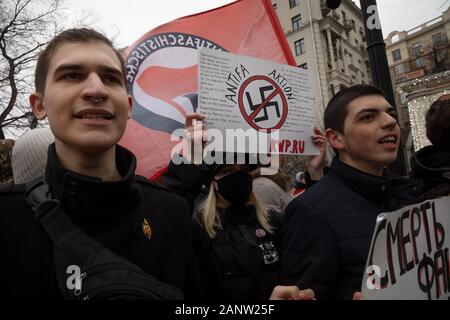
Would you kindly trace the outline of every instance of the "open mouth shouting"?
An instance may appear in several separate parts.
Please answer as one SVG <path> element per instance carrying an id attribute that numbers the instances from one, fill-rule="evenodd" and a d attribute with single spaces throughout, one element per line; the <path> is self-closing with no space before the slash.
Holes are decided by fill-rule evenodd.
<path id="1" fill-rule="evenodd" d="M 398 136 L 394 134 L 389 134 L 391 135 L 387 135 L 378 140 L 378 143 L 382 145 L 396 147 L 397 145 L 398 140 Z"/>

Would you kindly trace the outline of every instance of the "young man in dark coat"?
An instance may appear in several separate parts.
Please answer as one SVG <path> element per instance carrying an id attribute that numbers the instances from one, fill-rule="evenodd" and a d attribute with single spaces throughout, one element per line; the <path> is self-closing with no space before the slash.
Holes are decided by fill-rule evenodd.
<path id="1" fill-rule="evenodd" d="M 422 201 L 450 195 L 450 99 L 450 95 L 445 95 L 432 104 L 426 115 L 426 134 L 432 145 L 425 146 L 414 154 L 411 159 L 412 177 L 422 180 L 424 183 L 417 201 Z"/>
<path id="2" fill-rule="evenodd" d="M 123 58 L 108 39 L 94 30 L 86 29 L 69 29 L 54 38 L 39 58 L 36 69 L 36 92 L 30 96 L 30 104 L 38 120 L 47 117 L 56 142 L 49 147 L 45 178 L 53 195 L 61 204 L 62 209 L 74 224 L 95 240 L 163 282 L 182 289 L 186 297 L 193 297 L 198 293 L 197 282 L 198 276 L 190 238 L 190 212 L 185 200 L 143 178 L 135 175 L 136 159 L 131 152 L 117 144 L 124 132 L 131 109 L 131 100 L 125 89 L 125 70 Z M 0 194 L 0 240 L 2 256 L 0 271 L 5 276 L 2 282 L 2 292 L 10 299 L 61 299 L 61 283 L 56 276 L 52 241 L 25 201 L 23 187 L 18 186 L 9 192 Z"/>
<path id="3" fill-rule="evenodd" d="M 392 211 L 413 201 L 420 182 L 384 174 L 385 167 L 395 160 L 400 142 L 400 131 L 394 109 L 385 99 L 381 91 L 369 85 L 360 85 L 344 89 L 331 99 L 326 109 L 324 119 L 327 139 L 337 154 L 326 176 L 287 206 L 282 237 L 282 274 L 285 284 L 295 284 L 300 288 L 311 288 L 315 293 L 317 299 L 351 299 L 354 292 L 361 290 L 362 278 L 377 215 L 382 212 Z"/>

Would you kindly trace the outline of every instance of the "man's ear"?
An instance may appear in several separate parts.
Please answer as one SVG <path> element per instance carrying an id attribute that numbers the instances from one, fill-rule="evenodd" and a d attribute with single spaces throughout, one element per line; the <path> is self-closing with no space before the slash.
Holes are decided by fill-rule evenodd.
<path id="1" fill-rule="evenodd" d="M 46 115 L 46 110 L 43 104 L 43 98 L 42 94 L 38 92 L 33 92 L 29 97 L 29 102 L 32 110 L 38 120 L 41 120 L 45 118 L 47 114 Z"/>
<path id="2" fill-rule="evenodd" d="M 339 131 L 329 128 L 325 131 L 325 135 L 328 142 L 333 149 L 337 150 L 341 150 L 345 148 L 345 144 L 344 137 Z"/>

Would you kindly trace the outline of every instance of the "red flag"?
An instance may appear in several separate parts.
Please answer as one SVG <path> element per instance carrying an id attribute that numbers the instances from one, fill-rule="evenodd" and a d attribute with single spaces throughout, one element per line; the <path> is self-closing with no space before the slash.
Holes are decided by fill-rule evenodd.
<path id="1" fill-rule="evenodd" d="M 172 149 L 180 142 L 175 138 L 171 140 L 172 133 L 177 129 L 183 129 L 186 113 L 195 112 L 197 105 L 197 47 L 206 47 L 269 60 L 279 63 L 295 65 L 295 61 L 273 8 L 270 0 L 241 0 L 212 10 L 181 18 L 160 26 L 148 32 L 127 49 L 127 89 L 133 100 L 132 118 L 128 122 L 126 132 L 120 143 L 131 150 L 138 158 L 137 173 L 153 179 L 169 164 Z"/>

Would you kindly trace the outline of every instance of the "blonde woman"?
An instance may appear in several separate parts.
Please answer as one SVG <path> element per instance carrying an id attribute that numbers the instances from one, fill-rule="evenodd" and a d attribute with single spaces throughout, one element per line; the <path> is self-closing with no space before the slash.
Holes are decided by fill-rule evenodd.
<path id="1" fill-rule="evenodd" d="M 300 290 L 294 286 L 277 286 L 280 263 L 280 248 L 281 214 L 277 212 L 269 212 L 263 209 L 252 192 L 253 182 L 252 174 L 259 166 L 248 164 L 219 164 L 210 166 L 190 164 L 182 161 L 177 166 L 173 160 L 161 179 L 161 184 L 185 197 L 193 212 L 192 222 L 193 244 L 201 274 L 204 292 L 201 293 L 204 298 L 216 300 L 254 300 L 267 299 L 306 300 L 315 298 L 312 290 Z M 205 117 L 197 112 L 186 115 L 186 131 L 188 137 L 203 137 L 203 133 L 194 136 L 193 120 L 201 121 Z M 199 124 L 201 131 L 205 129 L 203 125 Z M 246 163 L 251 163 L 247 157 Z M 234 163 L 241 163 L 235 159 Z"/>
<path id="2" fill-rule="evenodd" d="M 210 172 L 209 191 L 195 210 L 193 218 L 193 242 L 204 282 L 206 291 L 206 297 L 213 299 L 234 299 L 243 300 L 268 299 L 278 280 L 278 271 L 280 264 L 280 255 L 277 235 L 280 230 L 280 221 L 277 214 L 267 212 L 259 204 L 252 192 L 252 171 L 256 169 L 257 165 L 223 164 L 212 166 Z"/>

